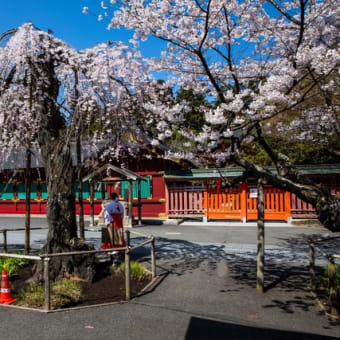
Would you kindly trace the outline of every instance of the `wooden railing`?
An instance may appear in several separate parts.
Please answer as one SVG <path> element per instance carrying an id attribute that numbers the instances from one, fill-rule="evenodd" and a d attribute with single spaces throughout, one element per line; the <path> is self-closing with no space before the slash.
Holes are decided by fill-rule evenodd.
<path id="1" fill-rule="evenodd" d="M 292 218 L 298 218 L 296 219 L 303 218 L 301 219 L 310 218 L 317 218 L 317 216 L 315 212 L 315 210 L 311 204 L 305 202 L 292 193 L 291 196 L 291 210 Z M 340 196 L 340 187 L 338 186 L 337 186 L 330 188 L 331 194 Z"/>
<path id="2" fill-rule="evenodd" d="M 311 204 L 305 202 L 292 193 L 291 196 L 291 209 L 292 217 L 295 218 L 317 218 L 317 214 L 316 216 L 315 210 Z"/>
<path id="3" fill-rule="evenodd" d="M 43 261 L 44 275 L 43 273 L 44 281 L 44 291 L 45 295 L 44 304 L 44 311 L 47 312 L 51 311 L 51 295 L 50 272 L 50 261 L 52 257 L 71 256 L 78 255 L 85 256 L 103 253 L 110 253 L 113 251 L 124 251 L 125 255 L 125 300 L 128 301 L 131 299 L 131 286 L 130 263 L 130 254 L 135 250 L 148 244 L 150 244 L 151 270 L 152 279 L 151 284 L 157 279 L 156 270 L 155 241 L 155 237 L 151 235 L 145 235 L 140 233 L 129 231 L 125 231 L 126 235 L 126 247 L 95 250 L 55 253 L 41 254 L 38 256 L 27 255 L 8 253 L 0 253 L 0 257 L 18 258 L 36 261 Z M 132 247 L 130 245 L 130 232 L 146 238 L 146 241 L 140 243 Z M 15 231 L 8 229 L 3 233 L 5 236 L 8 231 Z M 28 309 L 37 310 L 33 308 L 23 308 Z M 5 251 L 7 251 L 7 242 L 6 244 Z M 44 228 L 35 228 L 39 230 Z M 1 229 L 0 232 L 4 232 Z"/>
<path id="4" fill-rule="evenodd" d="M 239 220 L 244 221 L 257 219 L 257 199 L 251 196 L 246 183 L 242 183 L 239 188 L 224 190 L 210 190 L 203 187 L 185 186 L 167 187 L 167 214 L 169 218 L 173 217 L 177 218 L 184 217 L 201 217 L 205 216 L 209 219 L 222 219 Z M 265 220 L 283 220 L 287 221 L 291 218 L 317 218 L 313 206 L 303 201 L 293 194 L 274 188 L 268 186 L 265 189 Z M 332 187 L 332 194 L 340 195 L 340 187 Z"/>
<path id="5" fill-rule="evenodd" d="M 178 186 L 174 187 L 169 187 L 168 192 L 167 211 L 168 217 L 200 217 L 204 216 L 203 197 L 204 191 L 205 189 L 201 187 L 187 186 Z"/>

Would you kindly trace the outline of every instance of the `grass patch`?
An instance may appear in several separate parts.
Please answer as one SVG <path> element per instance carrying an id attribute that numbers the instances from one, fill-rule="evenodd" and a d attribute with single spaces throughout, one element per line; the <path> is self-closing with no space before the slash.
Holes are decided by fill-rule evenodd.
<path id="1" fill-rule="evenodd" d="M 140 263 L 135 261 L 131 261 L 130 264 L 130 272 L 131 278 L 137 280 L 141 281 L 144 280 L 147 276 L 146 268 L 141 264 Z M 117 269 L 123 273 L 125 273 L 125 263 L 122 263 Z"/>
<path id="2" fill-rule="evenodd" d="M 51 285 L 51 309 L 56 309 L 64 307 L 70 306 L 82 300 L 81 287 L 79 282 L 72 281 L 67 279 L 62 280 L 54 281 Z M 41 308 L 44 304 L 44 288 L 42 284 L 32 283 L 24 289 L 19 292 L 17 297 L 17 301 L 16 305 L 37 308 Z"/>
<path id="3" fill-rule="evenodd" d="M 10 277 L 14 275 L 18 270 L 20 268 L 29 264 L 29 261 L 25 259 L 12 258 L 6 257 L 0 257 L 0 271 L 5 270 L 7 271 L 8 277 Z"/>

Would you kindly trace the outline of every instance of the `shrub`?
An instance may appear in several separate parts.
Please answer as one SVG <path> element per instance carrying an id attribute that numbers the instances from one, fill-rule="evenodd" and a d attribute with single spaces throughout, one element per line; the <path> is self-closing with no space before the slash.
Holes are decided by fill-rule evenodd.
<path id="1" fill-rule="evenodd" d="M 328 267 L 326 266 L 324 270 L 322 275 L 318 276 L 316 279 L 316 286 L 319 288 L 324 288 L 329 295 L 329 284 L 328 271 Z M 340 265 L 336 264 L 335 267 L 335 288 L 338 294 L 339 292 L 340 294 Z"/>
<path id="2" fill-rule="evenodd" d="M 5 270 L 6 270 L 9 277 L 10 277 L 15 274 L 18 270 L 20 268 L 28 264 L 29 262 L 28 260 L 24 259 L 12 258 L 4 257 L 0 257 L 0 271 Z"/>
<path id="3" fill-rule="evenodd" d="M 82 297 L 81 290 L 81 286 L 79 282 L 72 281 L 67 279 L 55 281 L 51 283 L 51 309 L 56 309 L 68 306 L 76 303 L 81 301 Z M 33 307 L 38 308 L 44 306 L 44 287 L 42 284 L 32 283 L 24 289 L 19 292 L 17 297 L 17 301 L 16 305 L 22 306 Z"/>
<path id="4" fill-rule="evenodd" d="M 131 277 L 132 279 L 141 280 L 145 279 L 147 277 L 147 273 L 145 267 L 141 264 L 140 263 L 135 261 L 131 261 L 130 264 L 130 271 Z M 123 273 L 125 273 L 125 263 L 121 263 L 118 269 Z"/>

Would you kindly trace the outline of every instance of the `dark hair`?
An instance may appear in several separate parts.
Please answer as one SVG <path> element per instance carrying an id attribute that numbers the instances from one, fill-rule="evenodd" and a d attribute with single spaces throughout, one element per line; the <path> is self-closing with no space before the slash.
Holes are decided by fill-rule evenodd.
<path id="1" fill-rule="evenodd" d="M 117 198 L 118 198 L 118 196 L 116 192 L 112 192 L 110 195 L 111 199 L 114 200 Z"/>

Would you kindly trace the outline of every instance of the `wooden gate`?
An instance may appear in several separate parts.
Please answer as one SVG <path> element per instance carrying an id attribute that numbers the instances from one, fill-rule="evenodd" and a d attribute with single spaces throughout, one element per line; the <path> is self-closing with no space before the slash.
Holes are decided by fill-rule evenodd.
<path id="1" fill-rule="evenodd" d="M 242 220 L 245 213 L 245 197 L 243 191 L 238 188 L 224 190 L 223 191 L 217 190 L 207 190 L 204 194 L 204 204 L 206 211 L 206 215 L 208 219 L 221 219 L 238 220 Z"/>
<path id="2" fill-rule="evenodd" d="M 218 190 L 207 190 L 204 194 L 204 205 L 206 212 L 207 219 L 215 219 L 238 220 L 244 221 L 257 219 L 257 198 L 251 197 L 249 190 L 246 183 L 243 183 L 239 188 L 220 191 Z M 271 187 L 265 187 L 265 220 L 287 220 L 291 217 L 290 208 L 290 193 Z"/>
<path id="3" fill-rule="evenodd" d="M 265 220 L 283 220 L 287 221 L 291 217 L 290 206 L 290 193 L 271 187 L 265 187 L 264 192 L 264 203 L 265 209 L 264 216 Z M 249 192 L 247 192 L 247 220 L 257 220 L 257 198 L 251 198 Z"/>

